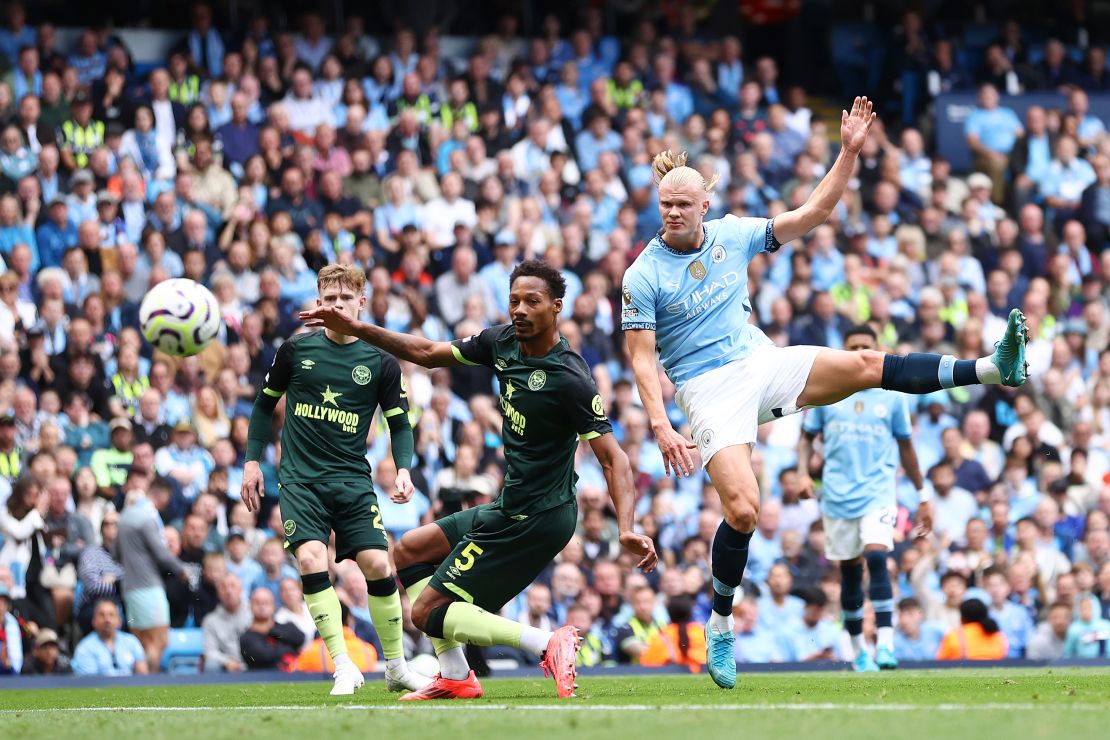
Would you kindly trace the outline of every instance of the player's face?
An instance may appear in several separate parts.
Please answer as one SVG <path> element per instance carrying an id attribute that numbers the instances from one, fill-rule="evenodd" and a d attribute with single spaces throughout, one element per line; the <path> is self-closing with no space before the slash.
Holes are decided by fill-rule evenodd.
<path id="1" fill-rule="evenodd" d="M 703 189 L 694 185 L 674 186 L 666 183 L 659 188 L 659 209 L 665 232 L 664 237 L 669 243 L 680 243 L 693 237 L 701 227 L 703 218 L 708 211 L 709 201 Z"/>
<path id="2" fill-rule="evenodd" d="M 365 307 L 366 299 L 364 294 L 356 291 L 352 288 L 343 284 L 335 283 L 322 288 L 317 303 L 321 306 L 333 306 L 346 316 L 352 319 L 356 319 Z"/>
<path id="3" fill-rule="evenodd" d="M 844 350 L 851 351 L 874 350 L 877 346 L 876 340 L 871 336 L 864 334 L 853 334 L 845 337 L 844 344 Z"/>
<path id="4" fill-rule="evenodd" d="M 546 282 L 542 278 L 531 276 L 521 276 L 512 283 L 509 301 L 509 313 L 518 340 L 525 341 L 546 334 L 552 330 L 562 307 L 562 300 L 553 298 Z"/>

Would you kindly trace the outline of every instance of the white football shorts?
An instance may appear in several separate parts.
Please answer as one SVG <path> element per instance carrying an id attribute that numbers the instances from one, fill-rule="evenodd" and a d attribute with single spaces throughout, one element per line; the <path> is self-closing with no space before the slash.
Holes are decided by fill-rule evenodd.
<path id="1" fill-rule="evenodd" d="M 823 348 L 816 346 L 795 346 L 782 348 L 772 345 L 762 345 L 746 358 L 732 362 L 691 379 L 677 393 L 676 400 L 690 424 L 693 441 L 697 444 L 703 463 L 707 464 L 718 451 L 729 446 L 755 443 L 758 425 L 803 410 L 796 406 L 797 399 L 803 391 L 817 355 Z"/>
<path id="2" fill-rule="evenodd" d="M 822 516 L 825 533 L 825 550 L 826 558 L 831 561 L 839 561 L 852 560 L 863 555 L 866 545 L 882 545 L 889 551 L 893 550 L 893 533 L 897 518 L 896 509 L 883 506 L 872 510 L 860 517 L 849 519 L 841 519 Z"/>

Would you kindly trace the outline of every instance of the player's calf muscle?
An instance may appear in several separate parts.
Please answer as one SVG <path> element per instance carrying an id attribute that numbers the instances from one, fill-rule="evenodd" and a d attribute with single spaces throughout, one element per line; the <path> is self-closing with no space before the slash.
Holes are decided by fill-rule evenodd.
<path id="1" fill-rule="evenodd" d="M 852 352 L 837 350 L 823 350 L 817 356 L 803 392 L 798 399 L 797 406 L 829 405 L 862 390 L 879 387 L 882 381 L 885 353 L 871 350 Z"/>

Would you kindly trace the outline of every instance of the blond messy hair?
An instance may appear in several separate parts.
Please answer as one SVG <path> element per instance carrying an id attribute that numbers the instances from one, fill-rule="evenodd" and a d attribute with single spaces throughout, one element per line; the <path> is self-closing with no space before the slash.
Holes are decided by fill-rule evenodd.
<path id="1" fill-rule="evenodd" d="M 686 165 L 688 158 L 688 153 L 684 151 L 676 154 L 669 150 L 664 150 L 653 156 L 652 167 L 655 181 L 659 186 L 665 185 L 676 187 L 693 185 L 704 190 L 706 194 L 711 194 L 719 179 L 719 174 L 715 173 L 708 182 L 699 171 Z"/>
<path id="2" fill-rule="evenodd" d="M 329 264 L 322 268 L 318 274 L 317 284 L 318 292 L 322 292 L 326 288 L 336 284 L 350 289 L 358 295 L 365 291 L 366 275 L 362 268 L 354 265 Z"/>

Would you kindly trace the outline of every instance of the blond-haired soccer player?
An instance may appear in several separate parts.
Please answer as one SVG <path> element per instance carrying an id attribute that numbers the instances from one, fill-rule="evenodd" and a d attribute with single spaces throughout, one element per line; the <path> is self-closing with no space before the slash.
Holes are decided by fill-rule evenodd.
<path id="1" fill-rule="evenodd" d="M 399 472 L 391 500 L 405 504 L 414 492 L 409 472 L 413 450 L 406 386 L 397 359 L 357 338 L 327 329 L 296 335 L 281 345 L 252 410 L 241 497 L 250 511 L 258 510 L 264 489 L 259 460 L 271 438 L 273 413 L 280 397 L 286 396 L 280 467 L 280 501 L 286 547 L 294 553 L 299 564 L 306 603 L 335 665 L 333 695 L 352 694 L 365 680 L 348 655 L 342 632 L 341 605 L 329 578 L 327 542 L 334 530 L 337 560 L 354 559 L 366 577 L 370 613 L 387 661 L 386 682 L 390 691 L 422 690 L 431 680 L 408 669 L 402 649 L 402 607 L 389 559 L 386 533 L 371 480 L 371 469 L 365 457 L 367 433 L 379 406 L 390 428 L 393 457 Z M 318 273 L 318 303 L 355 319 L 365 306 L 365 273 L 356 266 L 328 265 Z"/>
<path id="2" fill-rule="evenodd" d="M 771 219 L 729 216 L 704 222 L 716 177 L 708 183 L 698 171 L 685 165 L 686 157 L 662 151 L 654 160 L 663 228 L 624 275 L 622 319 L 638 389 L 669 472 L 688 476 L 694 467 L 690 450 L 697 447 L 723 504 L 724 517 L 712 545 L 714 605 L 706 626 L 710 675 L 720 687 L 734 688 L 736 679 L 731 612 L 734 594 L 741 580 L 759 508 L 759 491 L 750 458 L 758 424 L 809 407 L 833 403 L 861 390 L 878 387 L 912 393 L 926 393 L 943 388 L 980 383 L 1022 385 L 1026 380 L 1024 316 L 1012 310 L 1006 332 L 992 357 L 963 361 L 935 354 L 888 355 L 878 351 L 847 352 L 814 346 L 776 347 L 750 320 L 751 308 L 747 287 L 747 266 L 758 252 L 772 252 L 825 222 L 845 191 L 858 155 L 875 119 L 870 100 L 856 97 L 851 112 L 842 111 L 840 153 L 833 167 L 802 206 Z M 658 359 L 678 389 L 677 400 L 690 423 L 692 442 L 673 429 L 664 408 L 656 364 Z"/>

